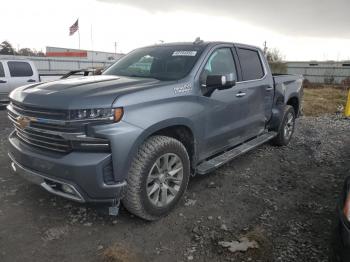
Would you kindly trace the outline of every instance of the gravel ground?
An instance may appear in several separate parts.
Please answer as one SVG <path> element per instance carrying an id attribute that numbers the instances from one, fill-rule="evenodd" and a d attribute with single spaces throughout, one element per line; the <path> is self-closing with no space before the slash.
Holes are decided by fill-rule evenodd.
<path id="1" fill-rule="evenodd" d="M 296 133 L 289 146 L 280 148 L 264 145 L 253 151 L 236 159 L 209 175 L 192 178 L 187 193 L 176 209 L 167 217 L 157 222 L 149 223 L 136 218 L 123 209 L 118 217 L 109 217 L 96 212 L 94 207 L 77 204 L 49 194 L 40 188 L 26 182 L 10 172 L 7 154 L 7 136 L 11 130 L 4 111 L 0 111 L 0 261 L 192 261 L 327 261 L 330 234 L 335 213 L 336 202 L 344 179 L 350 172 L 350 121 L 338 116 L 325 116 L 316 118 L 306 117 L 298 120 Z M 243 235 L 260 246 L 245 252 L 232 253 L 226 248 L 219 245 L 219 241 L 232 241 L 240 239 Z"/>

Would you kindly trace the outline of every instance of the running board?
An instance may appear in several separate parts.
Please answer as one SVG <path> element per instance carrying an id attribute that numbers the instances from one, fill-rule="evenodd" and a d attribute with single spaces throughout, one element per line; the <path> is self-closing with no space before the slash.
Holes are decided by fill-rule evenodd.
<path id="1" fill-rule="evenodd" d="M 197 173 L 201 175 L 206 174 L 211 172 L 235 158 L 246 152 L 247 152 L 256 147 L 263 144 L 268 141 L 275 137 L 278 134 L 275 132 L 268 132 L 255 138 L 232 149 L 223 153 L 222 154 L 211 159 L 203 162 L 196 169 Z"/>

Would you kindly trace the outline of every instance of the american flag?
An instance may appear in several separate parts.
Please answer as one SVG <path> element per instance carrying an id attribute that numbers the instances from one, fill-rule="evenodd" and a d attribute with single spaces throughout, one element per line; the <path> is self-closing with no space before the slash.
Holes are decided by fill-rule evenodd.
<path id="1" fill-rule="evenodd" d="M 75 23 L 69 28 L 69 34 L 70 36 L 74 34 L 78 29 L 79 31 L 79 27 L 78 20 L 80 19 L 77 19 Z"/>

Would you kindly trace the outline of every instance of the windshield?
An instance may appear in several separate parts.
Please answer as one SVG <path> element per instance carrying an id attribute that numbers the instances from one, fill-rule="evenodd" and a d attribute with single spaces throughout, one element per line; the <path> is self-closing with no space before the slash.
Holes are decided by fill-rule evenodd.
<path id="1" fill-rule="evenodd" d="M 112 75 L 123 76 L 138 77 L 153 78 L 161 80 L 178 80 L 185 77 L 192 69 L 202 52 L 204 48 L 203 46 L 193 45 L 179 45 L 175 46 L 156 46 L 137 49 L 128 54 L 121 59 L 109 68 L 102 74 L 107 75 Z"/>

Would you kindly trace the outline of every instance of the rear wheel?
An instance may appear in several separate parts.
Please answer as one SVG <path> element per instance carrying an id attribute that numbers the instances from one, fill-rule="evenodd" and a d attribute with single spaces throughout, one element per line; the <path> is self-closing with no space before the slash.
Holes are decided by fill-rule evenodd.
<path id="1" fill-rule="evenodd" d="M 284 112 L 281 125 L 279 129 L 278 134 L 272 141 L 273 144 L 279 146 L 283 146 L 288 145 L 291 139 L 294 132 L 295 124 L 295 112 L 293 107 L 288 105 L 284 108 Z"/>
<path id="2" fill-rule="evenodd" d="M 122 201 L 124 206 L 132 213 L 146 220 L 156 220 L 168 214 L 175 206 L 185 191 L 187 186 L 190 175 L 190 161 L 186 150 L 182 143 L 173 138 L 162 136 L 153 136 L 148 139 L 139 149 L 137 154 L 132 163 L 127 179 L 128 185 L 126 195 Z"/>

